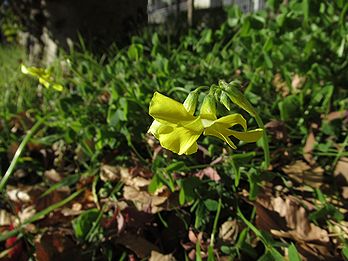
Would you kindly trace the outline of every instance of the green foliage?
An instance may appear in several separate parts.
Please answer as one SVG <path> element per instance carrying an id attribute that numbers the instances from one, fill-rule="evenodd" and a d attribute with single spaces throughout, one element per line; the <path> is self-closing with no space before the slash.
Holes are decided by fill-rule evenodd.
<path id="1" fill-rule="evenodd" d="M 97 222 L 98 223 L 99 222 L 101 215 L 100 216 L 100 211 L 97 209 L 92 209 L 85 211 L 75 219 L 73 220 L 72 224 L 75 234 L 78 239 L 85 240 L 90 240 L 90 235 L 94 232 L 91 230 L 98 226 Z M 100 234 L 100 231 L 98 231 L 98 234 Z"/>

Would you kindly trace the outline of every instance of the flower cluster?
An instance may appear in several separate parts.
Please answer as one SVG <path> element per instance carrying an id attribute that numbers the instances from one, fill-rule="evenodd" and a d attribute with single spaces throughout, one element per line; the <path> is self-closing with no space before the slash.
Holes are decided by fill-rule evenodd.
<path id="1" fill-rule="evenodd" d="M 52 87 L 54 89 L 58 91 L 62 91 L 63 90 L 63 86 L 62 85 L 55 82 L 54 81 L 49 70 L 44 68 L 30 67 L 28 67 L 22 64 L 21 67 L 21 72 L 24 74 L 30 75 L 36 77 L 39 81 L 44 87 L 48 88 Z"/>
<path id="2" fill-rule="evenodd" d="M 190 106 L 196 102 L 189 94 L 189 98 L 193 101 L 182 104 L 166 96 L 156 92 L 153 97 L 150 104 L 149 113 L 154 119 L 149 131 L 160 141 L 161 146 L 180 155 L 184 154 L 188 155 L 196 152 L 198 148 L 197 140 L 202 134 L 214 136 L 228 143 L 231 148 L 236 149 L 235 145 L 229 137 L 233 136 L 240 140 L 247 142 L 256 142 L 263 134 L 263 129 L 258 129 L 247 131 L 247 126 L 246 121 L 242 115 L 237 113 L 232 114 L 219 118 L 216 115 L 216 108 L 213 94 L 208 94 L 204 99 L 198 116 L 194 116 L 195 106 Z M 244 131 L 238 131 L 230 129 L 236 125 L 240 125 Z"/>

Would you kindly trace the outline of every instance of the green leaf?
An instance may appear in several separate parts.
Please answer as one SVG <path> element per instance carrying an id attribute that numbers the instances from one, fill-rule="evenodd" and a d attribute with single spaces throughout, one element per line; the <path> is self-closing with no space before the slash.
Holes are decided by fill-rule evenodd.
<path id="1" fill-rule="evenodd" d="M 306 24 L 308 23 L 309 13 L 309 0 L 303 0 L 302 3 L 302 9 L 304 17 L 304 23 Z"/>
<path id="2" fill-rule="evenodd" d="M 137 48 L 135 44 L 132 44 L 128 49 L 128 56 L 131 60 L 135 60 L 137 61 L 139 57 L 139 54 Z"/>
<path id="3" fill-rule="evenodd" d="M 185 203 L 185 189 L 184 191 L 183 187 L 181 187 L 179 193 L 179 203 L 180 205 L 184 205 Z"/>
<path id="4" fill-rule="evenodd" d="M 208 199 L 207 198 L 204 202 L 204 204 L 209 211 L 213 211 L 213 212 L 217 211 L 219 203 L 218 205 L 218 202 L 216 200 Z"/>
<path id="5" fill-rule="evenodd" d="M 338 58 L 339 57 L 343 57 L 345 47 L 345 43 L 346 39 L 347 38 L 343 37 L 340 45 L 337 51 Z"/>
<path id="6" fill-rule="evenodd" d="M 271 59 L 267 53 L 265 52 L 263 53 L 265 62 L 268 68 L 271 69 L 273 68 L 273 63 Z"/>
<path id="7" fill-rule="evenodd" d="M 200 240 L 197 240 L 196 243 L 196 261 L 202 261 L 201 251 Z"/>
<path id="8" fill-rule="evenodd" d="M 181 203 L 179 204 L 185 204 L 182 202 L 191 202 L 195 200 L 197 196 L 195 190 L 196 187 L 199 186 L 199 181 L 197 178 L 193 177 L 189 177 L 180 180 L 179 183 L 181 187 L 181 189 L 179 193 L 179 198 L 181 193 Z"/>
<path id="9" fill-rule="evenodd" d="M 85 211 L 79 216 L 72 221 L 72 225 L 76 236 L 79 240 L 80 239 L 84 240 L 93 226 L 94 222 L 96 222 L 98 218 L 100 211 L 97 209 L 91 209 L 86 211 Z"/>
<path id="10" fill-rule="evenodd" d="M 73 174 L 61 180 L 60 182 L 56 183 L 53 185 L 43 193 L 40 197 L 43 197 L 51 193 L 55 190 L 64 186 L 69 186 L 76 183 L 79 179 L 80 178 L 80 174 Z"/>
<path id="11" fill-rule="evenodd" d="M 182 170 L 182 169 L 186 168 L 186 167 L 185 163 L 181 161 L 176 161 L 178 162 L 175 162 L 166 167 L 166 171 L 170 173 L 176 171 Z"/>
<path id="12" fill-rule="evenodd" d="M 343 249 L 342 248 L 342 253 L 346 260 L 348 260 L 348 245 L 345 245 Z"/>
<path id="13" fill-rule="evenodd" d="M 270 250 L 270 252 L 272 256 L 275 261 L 283 261 L 285 260 L 283 256 L 274 248 L 272 247 Z"/>
<path id="14" fill-rule="evenodd" d="M 208 261 L 215 261 L 214 250 L 213 246 L 210 245 L 208 248 Z"/>
<path id="15" fill-rule="evenodd" d="M 301 261 L 301 258 L 294 244 L 292 242 L 290 246 L 288 249 L 288 253 L 289 261 Z"/>
<path id="16" fill-rule="evenodd" d="M 267 251 L 257 260 L 260 261 L 268 261 L 273 260 L 273 257 L 271 253 L 269 252 L 271 251 Z"/>
<path id="17" fill-rule="evenodd" d="M 248 173 L 249 191 L 249 199 L 251 200 L 255 200 L 259 191 L 259 184 L 258 186 L 259 178 L 259 173 L 253 168 L 251 168 Z"/>
<path id="18" fill-rule="evenodd" d="M 163 184 L 159 178 L 157 172 L 152 178 L 150 183 L 148 187 L 148 192 L 153 194 L 157 189 L 163 186 Z"/>
<path id="19" fill-rule="evenodd" d="M 287 96 L 283 101 L 279 102 L 278 106 L 280 111 L 281 120 L 286 121 L 292 121 L 300 115 L 301 108 L 301 104 L 298 96 L 294 95 L 289 95 L 291 96 Z"/>
<path id="20" fill-rule="evenodd" d="M 263 49 L 264 52 L 267 52 L 271 50 L 273 46 L 273 41 L 272 37 L 268 37 L 264 44 Z"/>

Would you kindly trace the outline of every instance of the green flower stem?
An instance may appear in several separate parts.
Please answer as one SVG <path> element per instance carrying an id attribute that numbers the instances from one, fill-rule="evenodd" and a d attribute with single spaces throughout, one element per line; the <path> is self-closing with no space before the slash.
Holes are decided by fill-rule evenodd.
<path id="1" fill-rule="evenodd" d="M 217 228 L 219 218 L 221 210 L 222 205 L 222 201 L 221 198 L 219 198 L 218 203 L 217 211 L 214 221 L 213 226 L 213 230 L 211 235 L 210 246 L 213 247 L 214 245 L 215 236 Z"/>
<path id="2" fill-rule="evenodd" d="M 262 138 L 264 154 L 265 161 L 264 162 L 264 169 L 266 169 L 269 167 L 270 163 L 270 157 L 269 146 L 268 139 L 266 131 L 264 127 L 264 124 L 262 120 L 258 114 L 257 112 L 254 117 L 259 127 L 263 129 L 263 136 Z"/>
<path id="3" fill-rule="evenodd" d="M 44 120 L 44 118 L 42 118 L 36 122 L 34 126 L 30 129 L 26 135 L 16 151 L 16 152 L 12 160 L 10 165 L 7 170 L 5 174 L 2 178 L 0 182 L 0 192 L 2 191 L 6 184 L 9 178 L 12 174 L 19 159 L 22 153 L 25 148 L 26 144 L 28 143 L 32 136 L 37 130 L 40 127 Z"/>

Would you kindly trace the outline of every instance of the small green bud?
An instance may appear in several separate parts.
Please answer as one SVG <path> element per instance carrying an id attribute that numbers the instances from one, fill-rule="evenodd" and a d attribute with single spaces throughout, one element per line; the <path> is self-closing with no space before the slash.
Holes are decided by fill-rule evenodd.
<path id="1" fill-rule="evenodd" d="M 225 81 L 221 80 L 219 82 L 219 86 L 226 91 L 226 93 L 232 102 L 239 106 L 241 108 L 248 112 L 251 115 L 255 117 L 258 114 L 250 103 L 246 98 L 243 93 L 239 90 L 237 86 L 241 84 L 237 81 L 234 81 L 230 83 L 226 83 Z"/>
<path id="2" fill-rule="evenodd" d="M 214 95 L 210 94 L 207 94 L 204 99 L 201 107 L 200 112 L 201 117 L 207 119 L 211 120 L 215 120 L 216 118 L 216 104 Z"/>
<path id="3" fill-rule="evenodd" d="M 197 90 L 193 90 L 195 91 L 190 92 L 185 100 L 183 104 L 185 108 L 189 113 L 189 114 L 194 115 L 194 113 L 195 113 L 199 95 Z"/>
<path id="4" fill-rule="evenodd" d="M 220 96 L 222 92 L 221 88 L 216 88 L 214 91 L 214 96 L 216 101 L 220 100 Z"/>
<path id="5" fill-rule="evenodd" d="M 220 97 L 220 99 L 219 99 L 221 103 L 225 106 L 227 110 L 231 111 L 231 108 L 232 106 L 230 98 L 228 96 L 225 91 L 222 91 Z"/>

